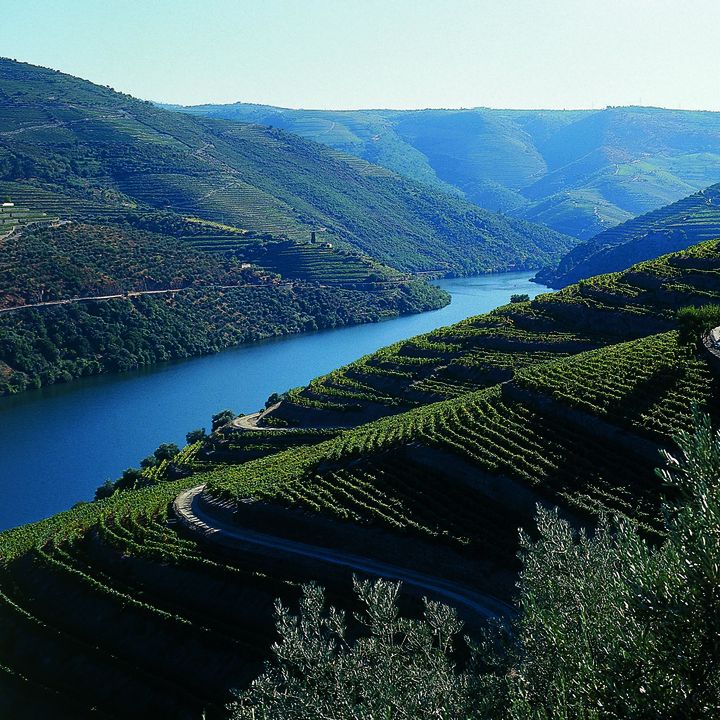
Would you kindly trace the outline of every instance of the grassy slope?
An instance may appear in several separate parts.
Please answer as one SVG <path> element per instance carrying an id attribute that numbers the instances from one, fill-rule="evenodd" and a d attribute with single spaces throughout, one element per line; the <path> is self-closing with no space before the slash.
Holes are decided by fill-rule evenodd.
<path id="1" fill-rule="evenodd" d="M 718 181 L 720 174 L 720 117 L 717 113 L 676 111 L 650 108 L 610 108 L 600 111 L 507 111 L 503 110 L 345 111 L 292 110 L 240 104 L 200 106 L 184 110 L 215 117 L 274 125 L 358 156 L 435 187 L 451 187 L 476 204 L 547 225 L 562 232 L 586 239 L 605 229 Z"/>
<path id="2" fill-rule="evenodd" d="M 61 73 L 7 60 L 0 60 L 0 192 L 28 206 L 77 212 L 102 211 L 111 215 L 136 206 L 172 210 L 254 232 L 305 240 L 312 229 L 321 229 L 319 239 L 344 244 L 402 270 L 443 270 L 462 273 L 539 266 L 569 249 L 573 241 L 545 228 L 503 218 L 455 198 L 400 177 L 380 167 L 277 130 L 190 116 L 168 111 Z"/>
<path id="3" fill-rule="evenodd" d="M 468 343 L 486 365 L 512 373 L 505 386 L 476 380 L 474 390 L 339 433 L 284 432 L 277 452 L 244 464 L 190 445 L 175 462 L 175 469 L 190 476 L 170 482 L 167 464 L 147 473 L 158 485 L 127 492 L 0 535 L 0 622 L 3 632 L 0 660 L 6 707 L 26 709 L 50 693 L 58 710 L 73 702 L 118 717 L 195 717 L 204 706 L 215 717 L 231 686 L 243 683 L 255 672 L 272 636 L 270 613 L 273 596 L 296 599 L 296 583 L 313 575 L 295 563 L 272 562 L 240 552 L 228 556 L 184 538 L 166 518 L 168 503 L 180 489 L 208 481 L 216 493 L 235 498 L 258 497 L 277 505 L 303 508 L 305 521 L 319 512 L 371 542 L 370 528 L 380 528 L 401 545 L 407 538 L 427 549 L 421 552 L 434 571 L 443 566 L 427 548 L 443 549 L 473 568 L 478 561 L 505 572 L 513 567 L 517 524 L 528 523 L 533 504 L 523 501 L 523 492 L 562 506 L 581 518 L 609 509 L 635 519 L 650 531 L 656 526 L 660 490 L 642 443 L 667 444 L 671 432 L 686 422 L 691 401 L 716 412 L 717 387 L 704 358 L 678 346 L 671 319 L 677 305 L 718 300 L 720 243 L 708 242 L 690 250 L 468 321 L 410 343 L 439 367 L 460 356 L 448 345 Z M 497 591 L 492 575 L 467 572 L 464 580 Z M 517 372 L 507 354 L 508 346 L 525 350 Z M 331 582 L 331 594 L 347 592 L 346 584 Z M 632 433 L 623 441 L 618 430 Z M 50 661 L 38 666 L 39 654 Z"/>
<path id="4" fill-rule="evenodd" d="M 704 240 L 716 237 L 720 234 L 720 185 L 713 185 L 678 201 L 623 223 L 601 233 L 570 251 L 557 266 L 540 272 L 537 280 L 554 287 L 562 287 L 592 276 L 621 270 L 639 262 L 667 253 L 683 249 Z"/>

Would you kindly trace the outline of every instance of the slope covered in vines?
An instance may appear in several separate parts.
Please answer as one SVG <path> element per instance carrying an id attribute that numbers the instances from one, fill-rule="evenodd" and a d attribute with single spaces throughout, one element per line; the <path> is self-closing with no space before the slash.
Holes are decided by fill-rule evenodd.
<path id="1" fill-rule="evenodd" d="M 663 259 L 453 326 L 436 337 L 411 341 L 431 363 L 448 365 L 442 354 L 471 336 L 474 354 L 493 351 L 499 361 L 488 368 L 506 373 L 500 383 L 486 375 L 468 390 L 434 402 L 414 397 L 415 408 L 373 399 L 387 416 L 344 429 L 270 427 L 249 431 L 230 424 L 137 475 L 135 486 L 37 523 L 0 534 L 0 708 L 11 717 L 20 709 L 64 717 L 95 717 L 222 718 L 233 687 L 242 687 L 258 672 L 273 637 L 272 599 L 297 600 L 299 583 L 315 578 L 329 587 L 331 598 L 351 611 L 351 566 L 335 566 L 246 542 L 227 547 L 178 523 L 171 504 L 181 490 L 203 486 L 199 499 L 209 522 L 378 559 L 507 601 L 514 589 L 518 526 L 531 527 L 537 503 L 556 507 L 576 525 L 592 524 L 601 513 L 617 513 L 655 540 L 663 533 L 659 515 L 664 489 L 653 469 L 660 463 L 659 448 L 672 446 L 671 434 L 688 424 L 691 408 L 698 407 L 718 418 L 718 376 L 707 351 L 675 330 L 677 307 L 717 302 L 718 242 L 710 242 Z M 406 589 L 402 601 L 416 613 L 417 595 Z M 385 375 L 405 383 L 404 368 Z M 390 382 L 384 386 L 385 398 L 393 398 Z"/>

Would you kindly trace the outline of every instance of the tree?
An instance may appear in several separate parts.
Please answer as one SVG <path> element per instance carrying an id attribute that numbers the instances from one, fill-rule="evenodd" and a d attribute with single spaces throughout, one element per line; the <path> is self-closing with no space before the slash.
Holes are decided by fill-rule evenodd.
<path id="1" fill-rule="evenodd" d="M 529 294 L 512 294 L 510 300 L 512 304 L 527 302 L 530 300 Z"/>
<path id="2" fill-rule="evenodd" d="M 515 627 L 516 644 L 510 661 L 514 668 L 510 718 L 707 718 L 720 717 L 720 480 L 720 432 L 714 432 L 708 417 L 697 417 L 694 432 L 682 432 L 676 439 L 680 452 L 678 457 L 666 454 L 666 467 L 658 472 L 663 481 L 671 486 L 671 500 L 664 507 L 666 539 L 660 546 L 650 542 L 630 522 L 603 520 L 593 536 L 575 532 L 554 513 L 541 510 L 538 517 L 539 540 L 532 542 L 524 536 L 523 568 L 520 579 L 519 617 Z"/>
<path id="3" fill-rule="evenodd" d="M 276 606 L 277 627 L 282 640 L 272 647 L 277 661 L 239 697 L 232 714 L 233 720 L 315 720 L 319 718 L 353 719 L 450 720 L 474 716 L 476 699 L 472 689 L 474 680 L 469 674 L 458 671 L 451 657 L 463 627 L 454 610 L 435 602 L 425 601 L 423 620 L 412 620 L 400 616 L 397 605 L 400 584 L 355 580 L 354 590 L 362 605 L 360 637 L 350 639 L 344 613 L 334 608 L 326 610 L 323 591 L 315 585 L 305 586 L 298 616 L 292 616 L 279 602 Z"/>
<path id="4" fill-rule="evenodd" d="M 147 469 L 154 466 L 158 464 L 158 461 L 155 455 L 149 455 L 140 461 L 140 467 L 143 469 Z"/>
<path id="5" fill-rule="evenodd" d="M 426 600 L 424 618 L 413 621 L 400 616 L 397 609 L 398 584 L 379 582 L 354 583 L 363 608 L 360 635 L 349 634 L 342 611 L 324 608 L 323 592 L 315 586 L 306 586 L 297 618 L 280 604 L 276 606 L 280 641 L 272 647 L 275 659 L 233 706 L 233 720 L 309 720 L 323 716 L 335 720 L 437 718 L 472 720 L 600 720 L 720 717 L 720 431 L 713 430 L 709 417 L 696 415 L 694 429 L 677 435 L 678 455 L 664 454 L 665 466 L 657 473 L 670 488 L 670 498 L 664 506 L 665 533 L 650 540 L 631 521 L 603 518 L 592 535 L 575 529 L 554 511 L 538 510 L 538 540 L 521 535 L 522 560 L 516 618 L 498 625 L 479 646 L 470 648 L 470 661 L 461 667 L 454 661 L 461 627 L 453 610 Z"/>
<path id="6" fill-rule="evenodd" d="M 200 441 L 205 439 L 207 435 L 205 428 L 200 428 L 191 431 L 186 434 L 186 442 L 189 444 L 193 444 Z"/>
<path id="7" fill-rule="evenodd" d="M 269 396 L 265 402 L 265 408 L 268 408 L 277 403 L 282 399 L 282 396 L 276 392 L 274 392 Z"/>
<path id="8" fill-rule="evenodd" d="M 236 417 L 236 413 L 233 410 L 225 409 L 216 414 L 212 416 L 212 430 L 213 432 L 232 421 Z"/>
<path id="9" fill-rule="evenodd" d="M 158 462 L 165 460 L 171 461 L 180 451 L 180 448 L 174 443 L 163 443 L 153 452 L 154 456 Z"/>
<path id="10" fill-rule="evenodd" d="M 96 489 L 95 496 L 94 500 L 100 500 L 111 496 L 115 491 L 115 485 L 112 480 L 106 479 L 104 483 Z"/>
<path id="11" fill-rule="evenodd" d="M 142 480 L 142 471 L 136 468 L 129 468 L 124 471 L 119 479 L 115 483 L 115 488 L 121 490 L 131 489 L 137 486 Z"/>

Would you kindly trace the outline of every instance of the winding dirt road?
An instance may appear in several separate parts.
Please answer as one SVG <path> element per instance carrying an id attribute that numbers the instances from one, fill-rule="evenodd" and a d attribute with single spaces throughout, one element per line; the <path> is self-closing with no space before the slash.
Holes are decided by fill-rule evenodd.
<path id="1" fill-rule="evenodd" d="M 224 522 L 202 510 L 198 499 L 205 486 L 201 485 L 181 492 L 173 503 L 174 512 L 183 526 L 207 541 L 235 548 L 240 544 L 250 544 L 291 555 L 310 558 L 333 565 L 345 567 L 369 575 L 402 582 L 405 586 L 409 586 L 428 593 L 433 598 L 455 606 L 462 606 L 485 620 L 512 613 L 512 607 L 494 597 L 457 583 L 372 559 L 344 552 L 338 549 L 312 545 L 243 528 L 237 525 Z"/>

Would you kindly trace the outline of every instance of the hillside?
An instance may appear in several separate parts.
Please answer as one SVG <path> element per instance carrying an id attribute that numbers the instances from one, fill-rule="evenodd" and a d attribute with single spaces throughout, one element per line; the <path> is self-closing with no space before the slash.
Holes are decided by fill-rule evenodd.
<path id="1" fill-rule="evenodd" d="M 558 289 L 591 276 L 622 270 L 636 263 L 686 248 L 697 243 L 720 235 L 720 185 L 713 185 L 678 201 L 627 221 L 601 233 L 570 251 L 556 266 L 545 269 L 538 273 L 537 281 Z"/>
<path id="2" fill-rule="evenodd" d="M 451 191 L 483 207 L 542 224 L 585 240 L 608 228 L 715 183 L 720 179 L 720 114 L 637 107 L 614 107 L 596 111 L 525 111 L 484 109 L 403 111 L 383 110 L 349 111 L 298 110 L 240 103 L 176 108 L 197 115 L 271 125 L 352 154 L 433 187 Z"/>
<path id="3" fill-rule="evenodd" d="M 205 226 L 171 216 L 146 214 L 131 218 L 135 223 L 174 233 L 176 237 L 121 224 L 104 225 L 69 222 L 20 226 L 0 241 L 0 396 L 96 373 L 134 369 L 148 364 L 217 351 L 241 343 L 279 335 L 379 320 L 388 317 L 442 307 L 448 300 L 446 293 L 424 282 L 404 277 L 368 259 L 317 246 L 297 245 L 287 241 L 263 242 L 229 228 L 223 231 L 230 242 L 242 242 L 255 258 L 255 263 L 240 262 L 234 253 L 207 252 L 198 247 L 198 230 Z"/>
<path id="4" fill-rule="evenodd" d="M 294 241 L 307 241 L 314 230 L 318 241 L 352 249 L 403 271 L 434 270 L 453 274 L 539 267 L 559 257 L 574 244 L 571 239 L 549 230 L 487 212 L 469 203 L 398 176 L 385 169 L 275 129 L 192 116 L 160 109 L 153 105 L 55 71 L 3 59 L 0 63 L 0 194 L 29 209 L 79 219 L 102 216 L 107 222 L 129 210 L 171 210 L 187 218 L 199 218 L 253 233 Z"/>
<path id="5" fill-rule="evenodd" d="M 419 405 L 455 397 L 511 379 L 516 372 L 527 367 L 563 359 L 578 353 L 674 328 L 677 307 L 720 299 L 718 276 L 718 241 L 707 241 L 688 250 L 637 265 L 624 272 L 592 278 L 553 294 L 539 295 L 533 302 L 508 305 L 487 314 L 392 345 L 312 382 L 308 387 L 291 390 L 280 405 L 267 415 L 291 424 L 322 426 L 346 426 L 383 415 L 397 413 Z"/>
<path id="6" fill-rule="evenodd" d="M 720 300 L 720 241 L 709 241 L 685 251 L 480 316 L 371 356 L 360 363 L 369 376 L 385 376 L 382 418 L 341 431 L 292 428 L 241 429 L 231 424 L 134 476 L 127 474 L 110 497 L 0 535 L 0 628 L 0 705 L 7 714 L 54 712 L 53 717 L 100 717 L 221 718 L 230 688 L 244 685 L 256 674 L 274 636 L 272 599 L 296 602 L 299 583 L 314 578 L 328 587 L 330 600 L 351 610 L 350 577 L 359 557 L 367 568 L 380 561 L 404 578 L 403 607 L 416 613 L 418 596 L 455 597 L 470 634 L 476 634 L 488 608 L 497 613 L 514 590 L 518 527 L 531 524 L 536 504 L 556 505 L 576 524 L 586 524 L 608 509 L 628 518 L 652 538 L 660 532 L 659 505 L 663 491 L 653 470 L 672 433 L 687 423 L 692 404 L 717 415 L 718 377 L 708 354 L 679 340 L 676 309 Z M 417 365 L 439 373 L 456 362 L 468 371 L 468 387 L 448 381 L 444 400 L 405 392 L 428 374 L 410 379 Z M 339 549 L 356 559 L 332 561 Z M 341 387 L 355 364 L 337 375 Z M 345 398 L 361 406 L 368 398 Z"/>

